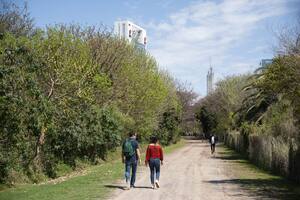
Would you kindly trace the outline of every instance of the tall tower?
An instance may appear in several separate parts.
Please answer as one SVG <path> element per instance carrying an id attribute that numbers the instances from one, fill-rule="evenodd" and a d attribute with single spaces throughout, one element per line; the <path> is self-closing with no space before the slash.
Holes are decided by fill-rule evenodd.
<path id="1" fill-rule="evenodd" d="M 210 68 L 207 74 L 207 95 L 208 95 L 213 92 L 213 81 L 214 75 L 212 67 L 210 65 Z"/>

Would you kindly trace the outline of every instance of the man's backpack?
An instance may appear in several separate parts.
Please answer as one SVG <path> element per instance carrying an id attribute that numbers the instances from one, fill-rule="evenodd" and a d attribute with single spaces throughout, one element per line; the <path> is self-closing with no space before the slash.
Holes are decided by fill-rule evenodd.
<path id="1" fill-rule="evenodd" d="M 134 149 L 133 149 L 131 141 L 128 139 L 127 138 L 123 144 L 122 150 L 124 155 L 124 156 L 128 157 L 132 157 L 135 153 Z"/>

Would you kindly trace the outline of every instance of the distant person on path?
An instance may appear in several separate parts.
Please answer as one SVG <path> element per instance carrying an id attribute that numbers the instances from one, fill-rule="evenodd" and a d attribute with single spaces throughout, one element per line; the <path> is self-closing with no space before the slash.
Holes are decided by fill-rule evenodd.
<path id="1" fill-rule="evenodd" d="M 139 145 L 136 139 L 136 133 L 131 132 L 129 136 L 124 142 L 122 146 L 122 162 L 125 163 L 125 171 L 126 185 L 125 189 L 128 190 L 131 188 L 135 187 L 136 174 L 138 161 L 141 163 L 140 153 L 139 149 Z M 131 178 L 130 176 L 131 173 Z"/>
<path id="2" fill-rule="evenodd" d="M 146 153 L 145 166 L 149 165 L 150 169 L 150 178 L 152 186 L 153 189 L 158 188 L 160 187 L 159 183 L 160 171 L 160 166 L 163 165 L 163 152 L 162 147 L 158 144 L 158 140 L 157 137 L 153 136 L 151 139 L 150 143 L 148 146 Z"/>
<path id="3" fill-rule="evenodd" d="M 210 138 L 211 150 L 211 154 L 214 154 L 215 152 L 215 147 L 217 140 L 217 138 L 213 133 Z"/>

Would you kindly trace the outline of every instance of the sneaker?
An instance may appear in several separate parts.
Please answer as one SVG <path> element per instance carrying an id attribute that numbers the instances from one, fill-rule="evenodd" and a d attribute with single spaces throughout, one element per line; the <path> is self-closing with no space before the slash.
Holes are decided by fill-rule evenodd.
<path id="1" fill-rule="evenodd" d="M 161 188 L 160 187 L 158 180 L 155 181 L 155 185 L 157 188 Z"/>
<path id="2" fill-rule="evenodd" d="M 126 183 L 126 187 L 125 185 L 124 190 L 130 190 L 130 188 L 131 188 L 129 183 Z"/>
<path id="3" fill-rule="evenodd" d="M 155 189 L 155 185 L 153 183 L 152 185 L 152 189 Z"/>

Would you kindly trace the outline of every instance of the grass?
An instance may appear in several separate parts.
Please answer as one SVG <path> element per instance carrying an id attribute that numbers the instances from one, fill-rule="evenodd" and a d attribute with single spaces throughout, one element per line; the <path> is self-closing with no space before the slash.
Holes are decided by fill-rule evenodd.
<path id="1" fill-rule="evenodd" d="M 215 159 L 222 159 L 226 164 L 226 169 L 228 173 L 234 174 L 235 179 L 224 180 L 217 182 L 221 184 L 224 183 L 237 184 L 241 189 L 246 191 L 257 195 L 262 199 L 281 199 L 300 200 L 300 185 L 293 183 L 282 177 L 278 176 L 266 171 L 260 169 L 245 159 L 245 157 L 224 146 L 220 146 L 218 149 L 218 154 Z"/>
<path id="2" fill-rule="evenodd" d="M 53 199 L 66 200 L 73 199 L 71 200 L 97 199 L 105 199 L 110 194 L 111 188 L 105 187 L 106 185 L 110 184 L 123 177 L 123 165 L 120 160 L 120 149 L 115 152 L 110 153 L 108 157 L 108 161 L 100 165 L 96 166 L 92 166 L 87 168 L 87 174 L 70 178 L 65 181 L 55 184 L 51 183 L 40 185 L 35 185 L 31 184 L 18 186 L 14 188 L 6 189 L 0 192 L 0 199 L 7 200 L 24 200 L 28 199 L 33 200 L 48 200 Z M 164 148 L 165 153 L 169 153 L 183 146 L 184 145 L 184 141 L 177 142 L 179 143 Z M 146 145 L 141 145 L 142 150 L 146 149 Z M 63 172 L 69 169 L 62 169 Z"/>
<path id="3" fill-rule="evenodd" d="M 181 140 L 175 144 L 173 144 L 169 146 L 163 148 L 164 152 L 165 153 L 167 154 L 172 152 L 177 149 L 182 147 L 186 144 L 185 140 Z"/>

